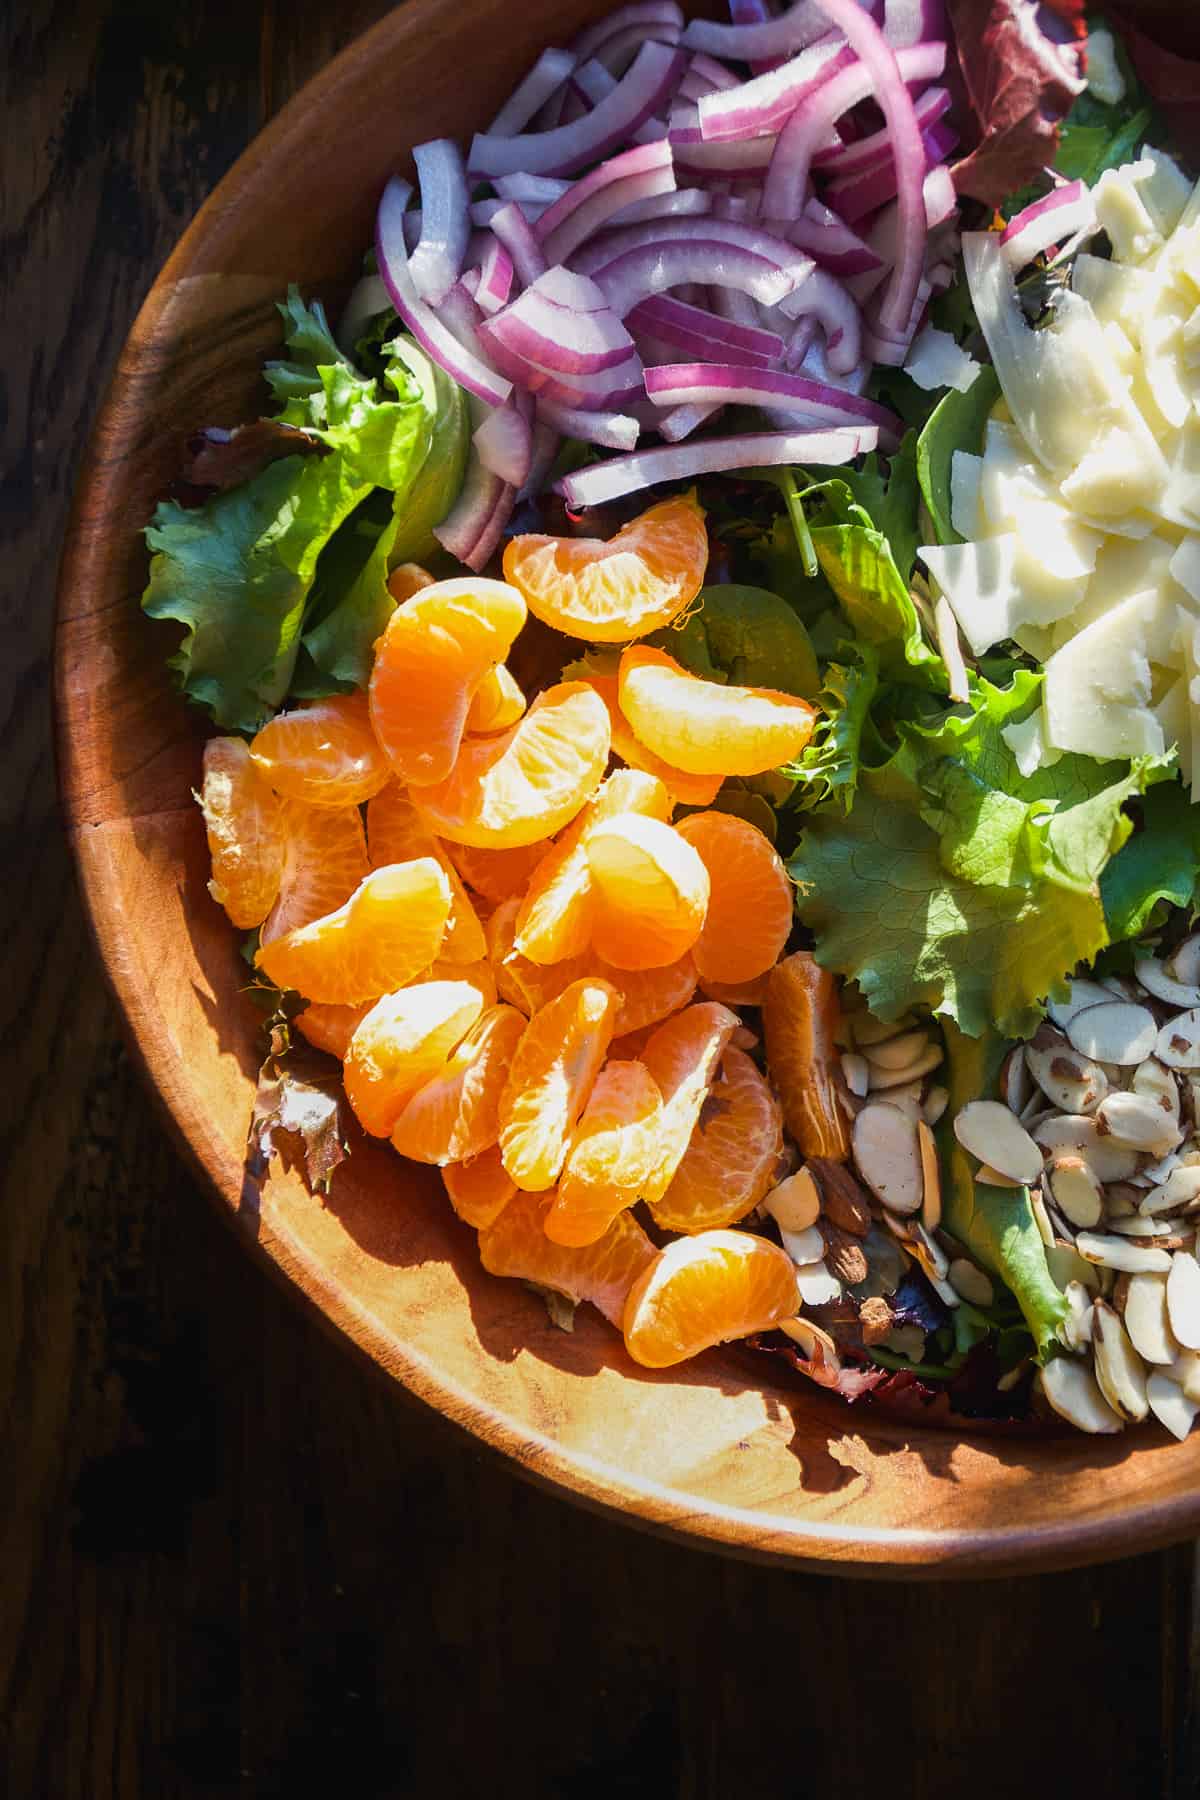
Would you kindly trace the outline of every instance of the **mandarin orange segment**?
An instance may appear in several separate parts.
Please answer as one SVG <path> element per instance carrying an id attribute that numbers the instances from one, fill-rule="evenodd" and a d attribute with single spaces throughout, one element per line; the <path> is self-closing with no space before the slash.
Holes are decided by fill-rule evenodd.
<path id="1" fill-rule="evenodd" d="M 636 644 L 623 652 L 618 679 L 619 705 L 639 739 L 664 760 L 697 775 L 747 776 L 771 770 L 794 759 L 811 737 L 816 712 L 807 702 L 774 690 L 725 685 L 690 674 L 665 652 Z"/>
<path id="2" fill-rule="evenodd" d="M 701 977 L 698 984 L 705 997 L 728 1006 L 761 1006 L 765 997 L 770 970 L 746 982 L 727 983 Z"/>
<path id="3" fill-rule="evenodd" d="M 642 1047 L 641 1058 L 655 1080 L 664 1099 L 659 1136 L 659 1156 L 654 1170 L 644 1186 L 644 1198 L 656 1205 L 669 1186 L 686 1151 L 709 1090 L 711 1080 L 739 1020 L 736 1014 L 717 1003 L 701 1002 L 687 1007 L 658 1026 Z"/>
<path id="4" fill-rule="evenodd" d="M 696 849 L 710 877 L 710 898 L 704 926 L 692 950 L 699 976 L 730 984 L 754 981 L 774 965 L 788 940 L 793 920 L 794 890 L 778 853 L 758 828 L 736 815 L 714 811 L 691 815 L 678 823 L 679 833 Z"/>
<path id="5" fill-rule="evenodd" d="M 645 1066 L 637 1061 L 609 1062 L 600 1072 L 576 1130 L 553 1201 L 544 1221 L 547 1235 L 558 1244 L 582 1246 L 598 1240 L 622 1211 L 636 1203 L 658 1156 L 657 1127 L 662 1111 L 662 1096 Z"/>
<path id="6" fill-rule="evenodd" d="M 545 841 L 569 823 L 595 791 L 603 775 L 609 755 L 609 720 L 602 702 L 586 683 L 563 683 L 544 692 L 510 731 L 493 736 L 464 739 L 452 772 L 442 783 L 412 789 L 414 802 L 436 836 L 486 848 L 511 848 Z"/>
<path id="7" fill-rule="evenodd" d="M 513 896 L 523 895 L 533 872 L 546 851 L 545 844 L 537 843 L 505 849 L 492 849 L 447 842 L 443 846 L 463 880 L 471 891 L 494 906 Z"/>
<path id="8" fill-rule="evenodd" d="M 372 868 L 432 856 L 445 871 L 451 890 L 451 910 L 441 954 L 444 961 L 474 963 L 487 955 L 483 926 L 460 875 L 443 847 L 422 821 L 402 785 L 392 782 L 367 803 L 367 850 Z"/>
<path id="9" fill-rule="evenodd" d="M 422 982 L 395 993 L 386 994 L 369 1009 L 352 1036 L 343 1065 L 343 1080 L 347 1097 L 363 1128 L 373 1136 L 388 1137 L 411 1097 L 439 1071 L 480 1014 L 482 1003 L 478 991 L 469 984 L 455 981 Z"/>
<path id="10" fill-rule="evenodd" d="M 534 871 L 517 919 L 515 945 L 520 954 L 542 965 L 583 954 L 590 943 L 592 923 L 592 884 L 585 844 L 593 830 L 605 820 L 623 813 L 635 813 L 666 822 L 672 809 L 670 796 L 662 781 L 641 771 L 617 770 L 603 782 L 596 795 L 558 839 Z"/>
<path id="11" fill-rule="evenodd" d="M 796 952 L 777 963 L 768 976 L 762 1014 L 767 1064 L 783 1107 L 787 1129 L 804 1155 L 844 1162 L 849 1154 L 849 1128 L 838 1090 L 840 1007 L 834 975 L 819 966 L 810 952 Z"/>
<path id="12" fill-rule="evenodd" d="M 617 992 L 606 982 L 578 980 L 531 1017 L 515 1055 L 500 1105 L 500 1143 L 505 1168 L 520 1188 L 535 1191 L 548 1189 L 557 1178 L 567 1152 L 568 1144 L 607 1052 L 617 1008 Z"/>
<path id="13" fill-rule="evenodd" d="M 795 1266 L 779 1245 L 744 1232 L 719 1229 L 676 1240 L 666 1246 L 636 1280 L 628 1296 L 622 1320 L 626 1346 L 634 1360 L 650 1368 L 670 1367 L 720 1343 L 772 1328 L 796 1313 L 800 1304 Z"/>
<path id="14" fill-rule="evenodd" d="M 389 574 L 386 585 L 391 596 L 398 604 L 407 601 L 420 591 L 434 584 L 434 577 L 418 563 L 409 562 L 400 564 Z"/>
<path id="15" fill-rule="evenodd" d="M 654 1247 L 644 1230 L 628 1212 L 620 1213 L 601 1238 L 585 1247 L 564 1247 L 553 1242 L 545 1233 L 545 1220 L 551 1196 L 519 1191 L 479 1236 L 480 1257 L 486 1270 L 496 1275 L 514 1277 L 553 1289 L 578 1302 L 588 1301 L 619 1329 L 631 1288 L 655 1257 Z"/>
<path id="16" fill-rule="evenodd" d="M 533 615 L 559 631 L 592 642 L 624 643 L 674 622 L 695 598 L 703 584 L 709 555 L 705 516 L 692 493 L 662 501 L 623 527 L 610 540 L 530 534 L 512 538 L 506 547 L 503 560 L 505 578 L 521 591 Z"/>
<path id="17" fill-rule="evenodd" d="M 449 980 L 467 982 L 476 988 L 480 994 L 483 1005 L 487 1007 L 497 1004 L 498 994 L 495 971 L 486 956 L 475 962 L 463 963 L 442 957 L 437 959 L 419 977 L 423 980 Z"/>
<path id="18" fill-rule="evenodd" d="M 312 1001 L 352 1005 L 400 989 L 430 965 L 440 950 L 450 909 L 450 885 L 444 872 L 433 858 L 422 858 L 372 871 L 339 910 L 259 947 L 255 963 L 280 989 L 294 989 Z"/>
<path id="19" fill-rule="evenodd" d="M 731 1043 L 725 1050 L 717 1076 L 703 1104 L 687 1148 L 667 1190 L 653 1208 L 655 1221 L 666 1230 L 689 1233 L 732 1224 L 750 1213 L 773 1185 L 783 1145 L 781 1112 L 768 1083 L 749 1056 Z"/>
<path id="20" fill-rule="evenodd" d="M 349 899 L 369 871 L 362 817 L 357 807 L 313 807 L 299 801 L 283 802 L 284 864 L 278 899 L 261 927 L 260 940 L 264 945 L 335 911 Z"/>
<path id="21" fill-rule="evenodd" d="M 689 774 L 657 756 L 639 740 L 619 706 L 617 675 L 588 674 L 586 678 L 605 704 L 609 714 L 612 753 L 630 767 L 659 777 L 679 805 L 710 806 L 725 779 L 722 775 L 699 775 Z"/>
<path id="22" fill-rule="evenodd" d="M 623 1036 L 663 1021 L 689 1003 L 696 989 L 696 973 L 690 954 L 685 954 L 673 962 L 643 970 L 618 969 L 593 957 L 592 970 L 615 987 L 620 998 L 615 1027 L 616 1033 Z"/>
<path id="23" fill-rule="evenodd" d="M 402 783 L 436 784 L 448 778 L 458 756 L 472 699 L 490 669 L 504 660 L 527 616 L 521 595 L 506 583 L 470 577 L 432 584 L 397 607 L 377 644 L 369 688 L 370 715 L 378 738 Z"/>
<path id="24" fill-rule="evenodd" d="M 249 749 L 256 765 L 278 794 L 312 805 L 347 807 L 358 805 L 375 794 L 391 779 L 391 768 L 373 730 L 365 694 L 336 695 L 280 712 L 259 730 Z"/>
<path id="25" fill-rule="evenodd" d="M 374 1002 L 368 1001 L 355 1006 L 311 1003 L 293 1019 L 292 1024 L 311 1045 L 342 1060 L 346 1055 L 352 1035 Z"/>
<path id="26" fill-rule="evenodd" d="M 489 733 L 507 729 L 518 721 L 526 709 L 526 699 L 521 687 L 505 664 L 498 664 L 485 675 L 474 695 L 467 715 L 466 730 L 470 733 Z"/>
<path id="27" fill-rule="evenodd" d="M 481 1014 L 441 1069 L 412 1096 L 398 1117 L 392 1131 L 392 1144 L 399 1153 L 416 1161 L 441 1165 L 474 1157 L 497 1142 L 499 1134 L 499 1103 L 512 1058 L 528 1023 L 524 1015 L 509 1005 L 496 1005 Z"/>
<path id="28" fill-rule="evenodd" d="M 672 964 L 692 948 L 703 929 L 709 898 L 709 875 L 698 853 L 673 826 L 628 812 L 598 823 L 586 837 L 585 848 L 593 886 L 591 933 L 593 951 L 615 967 L 639 970 Z"/>
<path id="29" fill-rule="evenodd" d="M 491 1225 L 518 1190 L 504 1169 L 497 1143 L 462 1163 L 444 1165 L 441 1172 L 444 1186 L 456 1215 L 469 1225 L 481 1230 Z"/>
<path id="30" fill-rule="evenodd" d="M 279 891 L 285 863 L 285 815 L 280 801 L 258 770 L 242 738 L 222 737 L 209 740 L 204 749 L 202 790 L 199 796 L 212 864 L 212 878 L 208 885 L 211 896 L 225 909 L 233 925 L 244 930 L 259 925 L 269 913 Z"/>

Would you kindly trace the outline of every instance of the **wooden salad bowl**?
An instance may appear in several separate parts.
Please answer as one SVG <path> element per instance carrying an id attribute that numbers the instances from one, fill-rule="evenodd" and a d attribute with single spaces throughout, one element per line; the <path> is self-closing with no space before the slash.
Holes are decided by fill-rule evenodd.
<path id="1" fill-rule="evenodd" d="M 196 428 L 255 416 L 260 365 L 280 339 L 275 303 L 291 280 L 338 303 L 360 264 L 381 186 L 414 141 L 470 131 L 489 117 L 543 45 L 564 40 L 606 8 L 602 0 L 409 1 L 340 55 L 257 139 L 208 200 L 153 287 L 127 342 L 83 467 L 62 571 L 56 651 L 61 793 L 97 945 L 136 1050 L 176 1130 L 250 1248 L 407 1391 L 510 1458 L 518 1471 L 583 1502 L 695 1543 L 831 1572 L 912 1576 L 977 1575 L 1080 1563 L 1149 1549 L 1200 1530 L 1200 1433 L 1178 1445 L 1155 1426 L 1109 1438 L 948 1430 L 832 1399 L 776 1362 L 735 1347 L 658 1374 L 632 1364 L 614 1330 L 585 1306 L 571 1335 L 553 1328 L 538 1297 L 481 1269 L 473 1233 L 450 1212 L 436 1171 L 414 1168 L 377 1143 L 358 1143 L 325 1201 L 277 1159 L 261 1186 L 243 1168 L 261 1021 L 244 994 L 238 935 L 208 895 L 205 836 L 191 790 L 198 785 L 204 724 L 171 687 L 164 661 L 164 628 L 143 618 L 137 602 L 147 572 L 141 530 L 179 466 L 182 441 Z"/>

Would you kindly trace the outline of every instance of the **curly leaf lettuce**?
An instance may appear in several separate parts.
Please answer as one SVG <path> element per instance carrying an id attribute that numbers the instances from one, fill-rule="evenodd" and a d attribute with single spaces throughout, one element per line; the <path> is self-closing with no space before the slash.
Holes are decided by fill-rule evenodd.
<path id="1" fill-rule="evenodd" d="M 1047 1001 L 1079 962 L 1093 959 L 1110 941 L 1100 887 L 1101 874 L 1132 832 L 1125 804 L 1163 772 L 1154 764 L 1103 765 L 1075 756 L 1029 778 L 1021 777 L 1001 732 L 1035 703 L 1040 677 L 1024 676 L 1005 691 L 975 682 L 970 707 L 957 709 L 934 727 L 900 725 L 900 746 L 886 764 L 860 769 L 856 799 L 848 819 L 826 808 L 811 815 L 788 869 L 797 883 L 799 916 L 815 933 L 817 960 L 858 983 L 878 1017 L 891 1018 L 920 1003 L 955 1022 L 963 1033 L 977 1037 L 993 1022 L 1006 1036 L 1026 1036 L 1035 1029 Z"/>
<path id="2" fill-rule="evenodd" d="M 651 635 L 648 642 L 667 651 L 689 670 L 711 680 L 743 686 L 766 686 L 805 698 L 814 698 L 821 684 L 817 661 L 809 634 L 795 610 L 777 594 L 757 587 L 737 584 L 717 584 L 703 588 L 682 625 L 668 627 Z"/>
<path id="3" fill-rule="evenodd" d="M 879 688 L 878 655 L 867 645 L 857 646 L 854 660 L 827 664 L 818 718 L 812 737 L 799 759 L 782 772 L 798 784 L 797 802 L 804 807 L 833 805 L 845 816 L 853 806 L 870 709 Z"/>
<path id="4" fill-rule="evenodd" d="M 1154 923 L 1157 909 L 1164 904 L 1195 908 L 1200 874 L 1200 811 L 1179 781 L 1161 783 L 1146 794 L 1142 803 L 1142 829 L 1133 835 L 1106 867 L 1099 882 L 1110 936 L 1114 942 L 1138 936 Z"/>

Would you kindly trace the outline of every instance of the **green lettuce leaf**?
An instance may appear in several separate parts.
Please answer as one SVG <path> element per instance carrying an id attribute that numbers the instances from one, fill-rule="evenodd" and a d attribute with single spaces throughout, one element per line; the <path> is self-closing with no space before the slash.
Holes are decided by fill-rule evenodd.
<path id="1" fill-rule="evenodd" d="M 1125 804 L 1163 773 L 1159 764 L 1100 765 L 1087 758 L 1069 758 L 1029 778 L 1020 776 L 1001 730 L 1035 704 L 1040 677 L 1024 675 L 1005 690 L 974 682 L 970 707 L 957 708 L 936 725 L 900 724 L 898 750 L 884 765 L 861 769 L 853 810 L 847 819 L 825 807 L 810 816 L 789 868 L 797 883 L 799 916 L 816 932 L 818 961 L 859 982 L 874 1013 L 888 1019 L 919 1003 L 955 1021 L 963 1032 L 976 1037 L 993 1021 L 1007 1036 L 1028 1036 L 1076 963 L 1090 960 L 1110 942 L 1100 889 L 1101 874 L 1133 829 Z"/>
<path id="2" fill-rule="evenodd" d="M 974 1182 L 970 1158 L 953 1136 L 953 1118 L 971 1100 L 992 1095 L 1007 1044 L 992 1030 L 977 1038 L 966 1037 L 949 1022 L 944 1031 L 947 1057 L 946 1080 L 950 1098 L 938 1133 L 941 1156 L 950 1178 L 943 1193 L 943 1226 L 1013 1293 L 1042 1359 L 1056 1341 L 1056 1328 L 1066 1315 L 1066 1303 L 1047 1266 L 1044 1246 L 1031 1208 L 1028 1190 L 997 1188 Z"/>
<path id="3" fill-rule="evenodd" d="M 986 420 L 1000 393 L 1000 384 L 992 367 L 984 367 L 965 392 L 951 389 L 941 398 L 918 437 L 915 454 L 916 470 L 921 492 L 940 545 L 963 542 L 951 524 L 951 470 L 954 451 L 980 452 Z"/>
<path id="4" fill-rule="evenodd" d="M 446 517 L 456 501 L 464 478 L 469 448 L 470 424 L 464 391 L 412 340 L 403 336 L 389 341 L 393 371 L 399 362 L 416 385 L 432 424 L 428 451 L 410 479 L 403 495 L 398 492 L 394 506 L 398 525 L 388 554 L 391 566 L 410 561 L 422 562 L 439 549 L 432 529 Z"/>
<path id="5" fill-rule="evenodd" d="M 1200 877 L 1200 810 L 1178 780 L 1154 786 L 1141 803 L 1142 826 L 1116 854 L 1101 875 L 1100 887 L 1110 936 L 1114 942 L 1139 936 L 1153 921 L 1161 903 L 1192 908 L 1197 904 L 1197 884 Z"/>
<path id="6" fill-rule="evenodd" d="M 289 286 L 287 297 L 277 308 L 283 320 L 285 346 L 291 354 L 289 358 L 268 361 L 264 366 L 264 378 L 285 411 L 290 402 L 301 402 L 322 390 L 320 368 L 345 360 L 333 336 L 321 301 L 305 305 L 297 286 Z M 290 423 L 302 423 L 299 419 L 284 419 Z"/>
<path id="7" fill-rule="evenodd" d="M 805 807 L 832 805 L 845 815 L 851 810 L 858 782 L 864 732 L 879 684 L 878 655 L 869 646 L 858 645 L 854 660 L 826 665 L 825 684 L 819 700 L 821 711 L 811 740 L 798 760 L 783 772 L 798 783 L 797 803 Z"/>
<path id="8" fill-rule="evenodd" d="M 814 699 L 821 685 L 818 664 L 808 632 L 793 608 L 777 594 L 752 586 L 719 583 L 702 589 L 684 624 L 651 634 L 648 642 L 667 651 L 689 670 L 708 679 L 741 686 L 766 686 L 804 698 Z"/>

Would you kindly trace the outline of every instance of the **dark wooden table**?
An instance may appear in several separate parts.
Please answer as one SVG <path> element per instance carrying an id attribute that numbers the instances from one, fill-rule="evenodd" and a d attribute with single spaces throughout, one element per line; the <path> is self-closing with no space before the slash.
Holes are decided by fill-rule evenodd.
<path id="1" fill-rule="evenodd" d="M 126 1061 L 112 1004 L 98 977 L 56 816 L 49 708 L 54 578 L 74 472 L 111 364 L 148 283 L 198 203 L 280 102 L 384 8 L 373 0 L 12 0 L 0 10 L 0 251 L 3 813 L 0 943 L 4 1221 L 0 1266 L 0 1788 L 12 1800 L 215 1800 L 222 1796 L 384 1797 L 673 1795 L 738 1800 L 809 1794 L 1183 1796 L 1200 1791 L 1195 1715 L 1194 1558 L 1190 1548 L 1087 1572 L 991 1585 L 865 1585 L 754 1568 L 637 1534 L 526 1487 L 354 1359 L 250 1262 L 164 1137 L 153 1102 Z"/>

